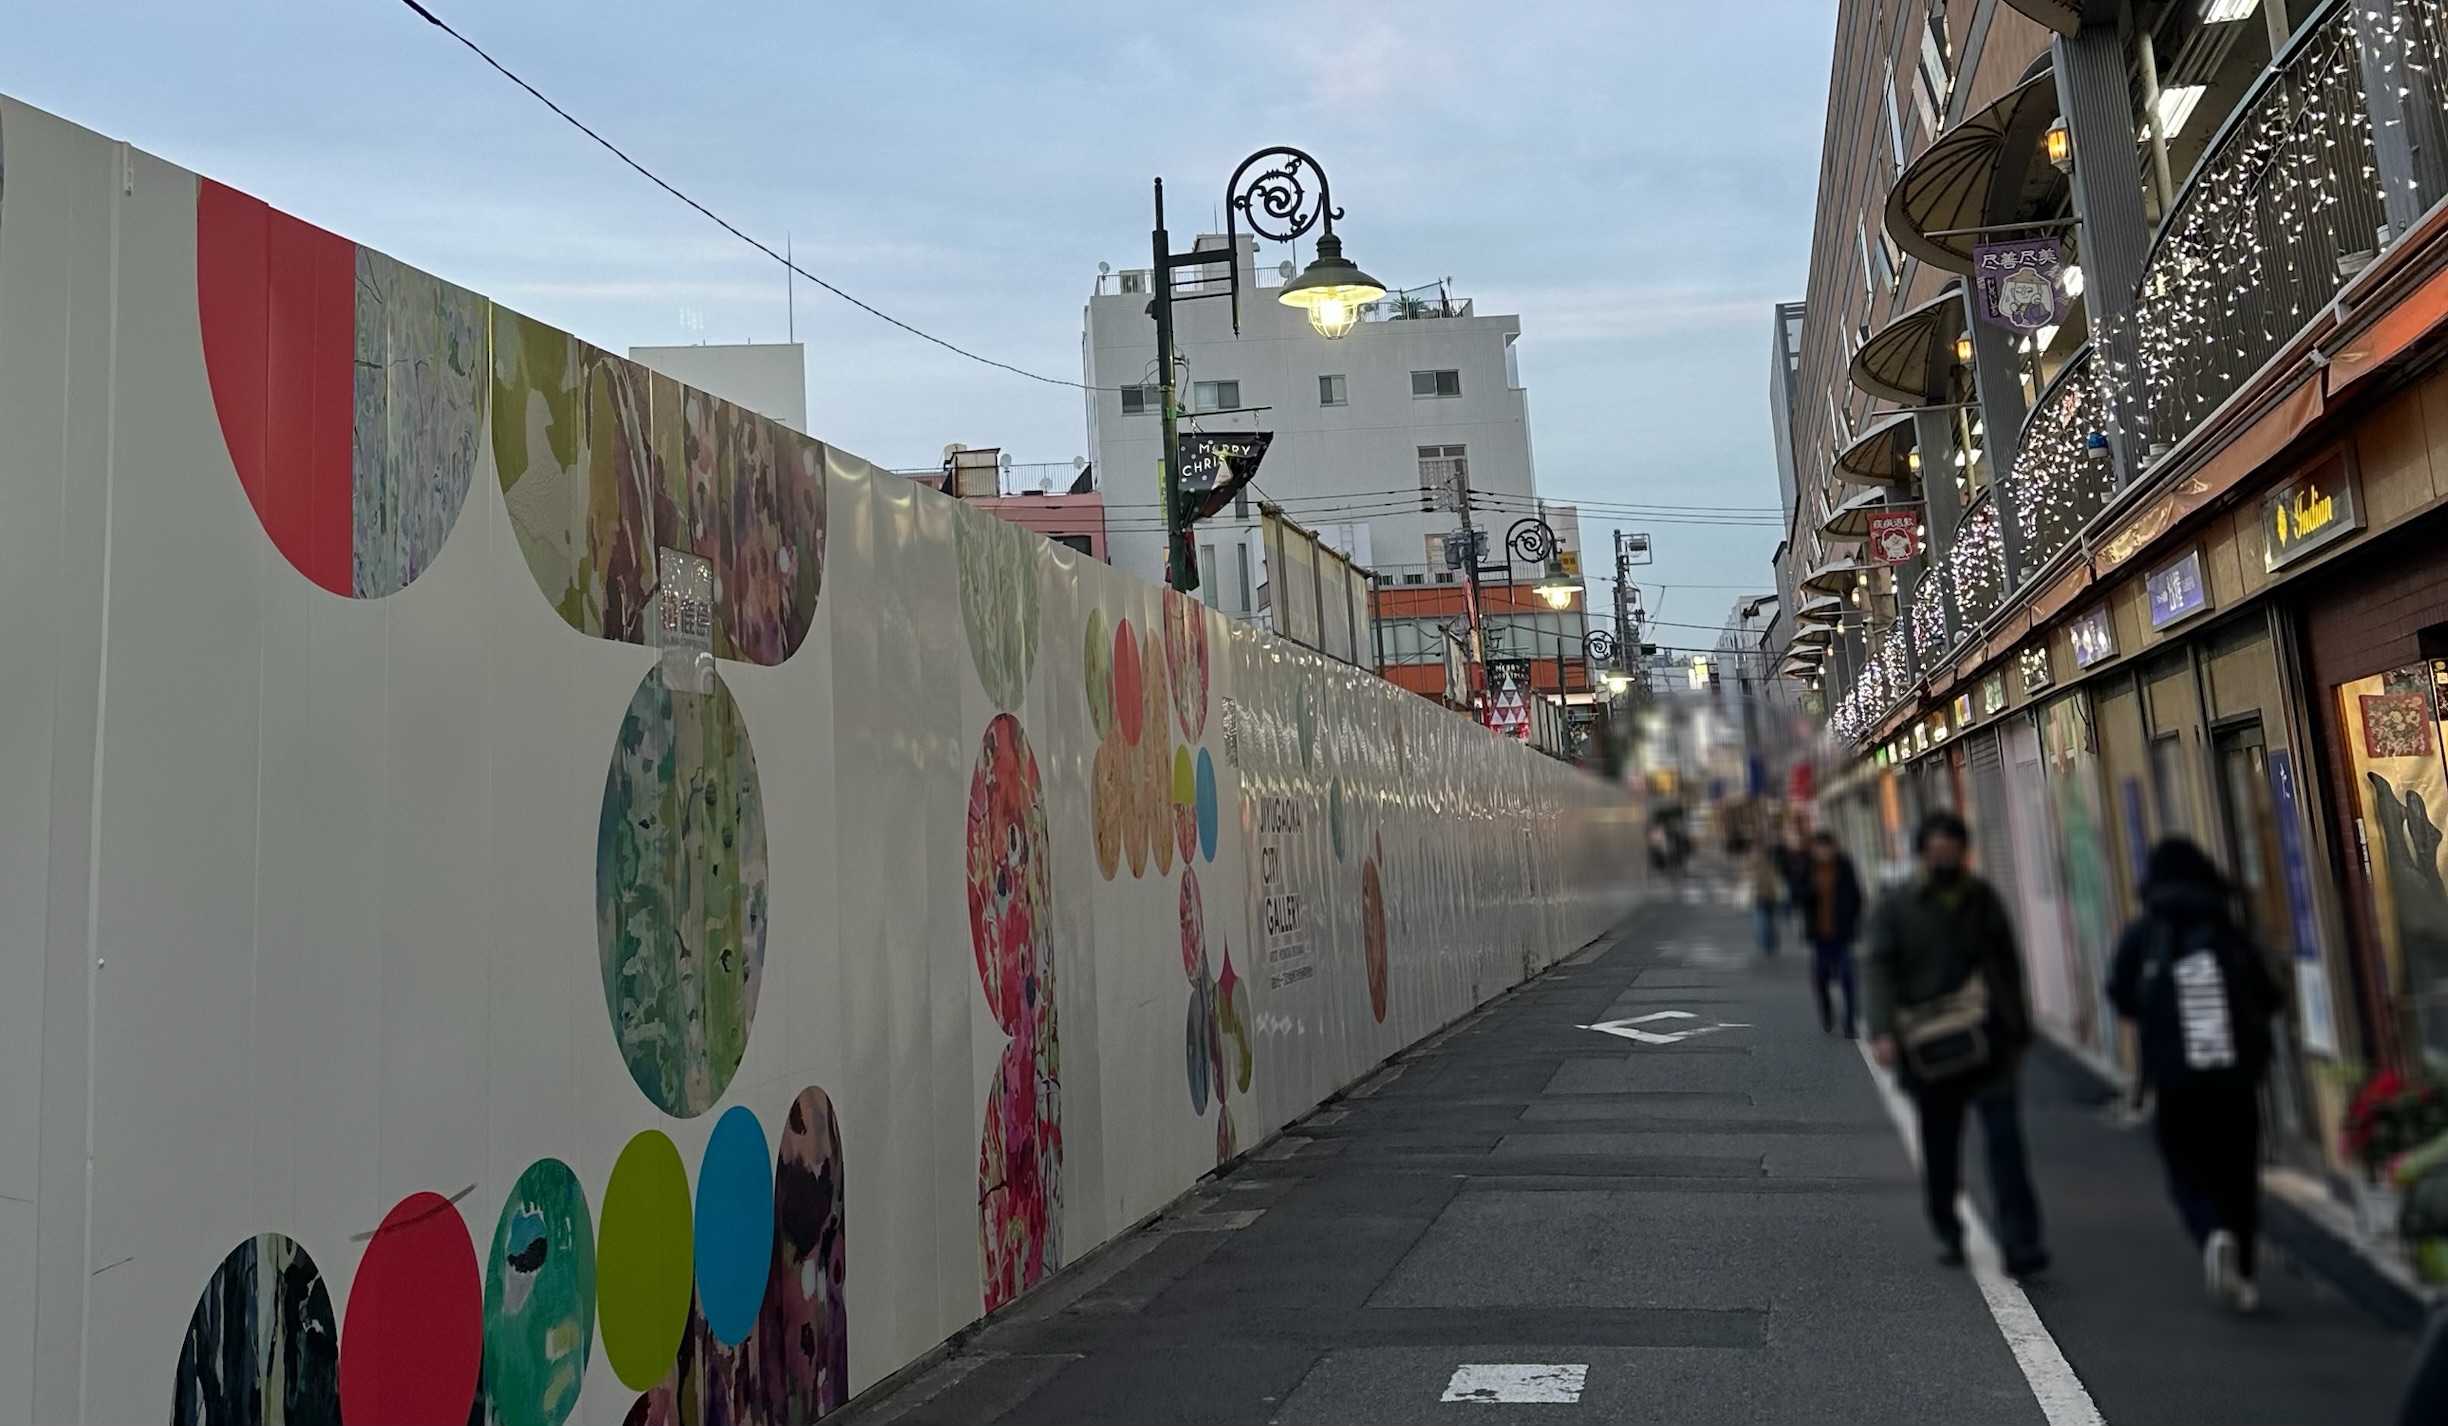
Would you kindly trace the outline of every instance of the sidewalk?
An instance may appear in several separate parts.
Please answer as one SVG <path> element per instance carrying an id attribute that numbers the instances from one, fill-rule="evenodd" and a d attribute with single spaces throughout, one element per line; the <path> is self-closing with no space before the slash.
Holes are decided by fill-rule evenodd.
<path id="1" fill-rule="evenodd" d="M 1748 918 L 1708 899 L 1651 906 L 1629 929 L 1414 1051 L 1190 1195 L 1155 1222 L 990 1322 L 931 1370 L 853 1407 L 852 1426 L 1061 1422 L 2044 1422 L 2044 1414 L 1974 1279 L 1935 1264 L 1909 1161 L 1854 1043 L 1819 1032 L 1797 955 L 1762 964 L 1749 951 Z M 2309 1282 L 2272 1270 L 2267 1314 L 2237 1322 L 2206 1306 L 2190 1252 L 2163 1201 L 2146 1140 L 2108 1130 L 2054 1081 L 2038 1087 L 2031 1129 L 2061 1267 L 2029 1297 L 2108 1421 L 2387 1422 L 2411 1345 Z M 1497 1403 L 1525 1385 L 1546 1404 Z M 1646 1029 L 1648 1041 L 1589 1027 Z"/>

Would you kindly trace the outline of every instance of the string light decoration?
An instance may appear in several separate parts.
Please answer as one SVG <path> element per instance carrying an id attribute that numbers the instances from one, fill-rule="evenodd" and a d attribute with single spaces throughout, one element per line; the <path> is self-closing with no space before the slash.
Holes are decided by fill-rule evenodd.
<path id="1" fill-rule="evenodd" d="M 1912 619 L 1913 638 L 1920 668 L 1927 669 L 1936 666 L 1945 654 L 1947 642 L 1943 593 L 1933 571 L 1922 575 L 1917 583 Z"/>
<path id="2" fill-rule="evenodd" d="M 1984 494 L 1963 517 L 1948 555 L 1949 575 L 1965 630 L 1975 630 L 1997 612 L 2006 595 L 2004 551 L 1994 500 Z"/>
<path id="3" fill-rule="evenodd" d="M 2073 539 L 2116 493 L 2116 472 L 2104 437 L 2109 425 L 2106 391 L 2099 377 L 2096 349 L 2085 349 L 2068 362 L 2035 407 L 2024 428 L 2023 442 L 2006 480 L 2024 550 L 2033 551 L 2035 568 Z"/>
<path id="4" fill-rule="evenodd" d="M 2219 149 L 2203 159 L 2148 257 L 2136 306 L 2119 322 L 2103 325 L 2110 384 L 2119 394 L 2136 453 L 2161 453 L 2188 434 L 2321 311 L 2375 249 L 2386 219 L 2353 13 L 2365 0 L 2336 8 L 2281 66 L 2268 72 L 2225 133 Z M 2407 91 L 2407 70 L 2420 62 L 2403 43 L 2389 45 L 2384 79 Z M 2440 23 L 2441 0 L 2389 8 L 2422 11 L 2425 25 Z"/>

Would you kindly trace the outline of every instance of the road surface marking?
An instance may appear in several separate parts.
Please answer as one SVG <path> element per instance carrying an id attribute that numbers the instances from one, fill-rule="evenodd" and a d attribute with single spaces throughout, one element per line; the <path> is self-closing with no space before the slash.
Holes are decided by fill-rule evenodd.
<path id="1" fill-rule="evenodd" d="M 1588 1370 L 1586 1364 L 1464 1364 L 1456 1369 L 1441 1400 L 1447 1402 L 1501 1403 L 1578 1403 Z"/>
<path id="2" fill-rule="evenodd" d="M 1645 1044 L 1668 1045 L 1701 1035 L 1734 1028 L 1751 1028 L 1746 1023 L 1720 1022 L 1670 1032 L 1655 1031 L 1639 1028 L 1663 1020 L 1694 1020 L 1698 1018 L 1694 1012 L 1679 1010 L 1663 1010 L 1631 1018 L 1606 1021 L 1575 1027 L 1607 1034 Z"/>
<path id="3" fill-rule="evenodd" d="M 2105 1426 L 2102 1415 L 2016 1281 L 2004 1273 L 1999 1252 L 1977 1208 L 1967 1197 L 1958 1204 L 1965 1226 L 1967 1263 L 1990 1311 L 2050 1426 Z M 1867 1040 L 1857 1047 L 1917 1170 L 1921 1155 L 1915 1118 L 1908 1100 L 1889 1074 L 1872 1060 Z"/>

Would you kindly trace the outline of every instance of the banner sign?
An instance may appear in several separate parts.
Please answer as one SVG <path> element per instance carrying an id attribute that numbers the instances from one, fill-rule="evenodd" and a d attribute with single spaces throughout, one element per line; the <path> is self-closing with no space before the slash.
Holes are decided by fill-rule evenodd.
<path id="1" fill-rule="evenodd" d="M 2060 280 L 2064 261 L 2060 239 L 2049 237 L 1974 245 L 1974 275 L 1977 291 L 1976 311 L 1983 320 L 2017 334 L 2027 334 L 2062 323 L 2067 303 Z"/>
<path id="2" fill-rule="evenodd" d="M 2267 771 L 2271 782 L 2283 881 L 2295 944 L 2297 1004 L 2305 1047 L 2314 1053 L 2335 1059 L 2339 1051 L 2327 979 L 2322 963 L 2319 926 L 2313 899 L 2309 858 L 2304 839 L 2300 799 L 2289 750 L 2275 747 L 2267 753 Z"/>
<path id="3" fill-rule="evenodd" d="M 2117 651 L 2109 610 L 2103 605 L 2074 621 L 2068 631 L 2077 668 L 2086 668 L 2115 656 Z"/>
<path id="4" fill-rule="evenodd" d="M 1904 565 L 1921 553 L 1917 531 L 1920 521 L 1919 507 L 1904 507 L 1899 509 L 1873 510 L 1868 515 L 1868 548 L 1874 558 L 1887 565 Z"/>
<path id="5" fill-rule="evenodd" d="M 1180 488 L 1187 518 L 1193 521 L 1214 517 L 1251 482 L 1271 443 L 1272 431 L 1225 434 L 1185 433 L 1180 436 Z"/>

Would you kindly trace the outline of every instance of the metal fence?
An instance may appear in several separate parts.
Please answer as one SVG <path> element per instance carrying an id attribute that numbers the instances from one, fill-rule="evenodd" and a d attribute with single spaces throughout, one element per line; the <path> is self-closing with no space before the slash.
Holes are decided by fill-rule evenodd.
<path id="1" fill-rule="evenodd" d="M 2135 308 L 2110 333 L 2119 398 L 2134 457 L 2153 458 L 2185 437 L 2305 327 L 2378 247 L 2385 216 L 2355 25 L 2356 0 L 2347 0 L 2307 27 L 2226 121 L 2168 216 L 2146 264 Z M 2437 15 L 2439 0 L 2423 0 L 2416 8 Z"/>

